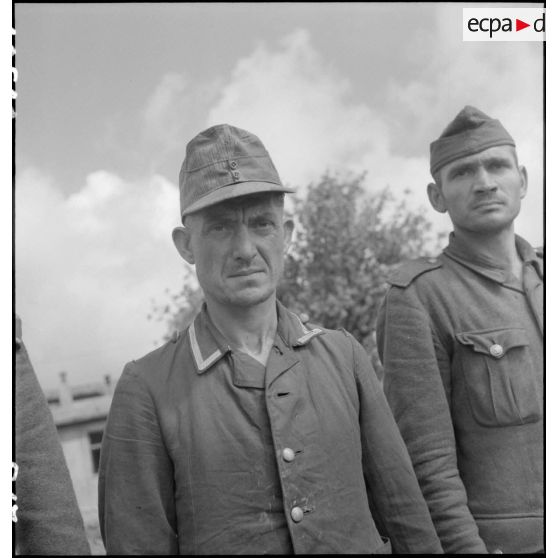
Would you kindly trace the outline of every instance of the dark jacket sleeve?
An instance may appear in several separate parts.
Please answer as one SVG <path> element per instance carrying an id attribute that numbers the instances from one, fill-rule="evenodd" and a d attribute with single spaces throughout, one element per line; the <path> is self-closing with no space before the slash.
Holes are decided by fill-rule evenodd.
<path id="1" fill-rule="evenodd" d="M 34 371 L 24 344 L 16 340 L 15 407 L 15 460 L 18 467 L 18 474 L 15 482 L 17 501 L 16 545 L 18 554 L 63 555 L 85 555 L 90 553 L 82 518 L 78 506 L 72 483 L 51 413 Z"/>
<path id="2" fill-rule="evenodd" d="M 173 465 L 163 442 L 156 409 L 147 386 L 131 363 L 127 365 L 116 387 L 102 442 L 99 476 L 99 513 L 101 533 L 108 554 L 137 554 L 166 555 L 179 553 L 175 523 L 174 482 Z"/>
<path id="3" fill-rule="evenodd" d="M 354 352 L 355 368 L 360 404 L 360 422 L 363 458 L 363 467 L 372 514 L 380 531 L 391 539 L 393 553 L 420 553 L 425 554 L 442 553 L 442 548 L 430 516 L 429 511 L 420 489 L 406 448 L 386 400 L 379 380 L 374 372 L 368 356 L 362 346 L 351 337 Z"/>
<path id="4" fill-rule="evenodd" d="M 487 553 L 486 547 L 479 535 L 477 526 L 467 505 L 467 495 L 458 470 L 454 433 L 448 399 L 451 388 L 449 356 L 432 325 L 429 316 L 411 286 L 406 289 L 391 287 L 379 311 L 377 330 L 378 349 L 384 368 L 384 387 L 387 398 L 409 452 L 416 474 L 444 549 L 445 553 Z"/>

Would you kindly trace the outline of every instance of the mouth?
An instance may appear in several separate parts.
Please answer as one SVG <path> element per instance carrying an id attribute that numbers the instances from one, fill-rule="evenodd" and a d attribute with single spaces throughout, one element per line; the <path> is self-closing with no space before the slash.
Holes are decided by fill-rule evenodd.
<path id="1" fill-rule="evenodd" d="M 252 275 L 258 273 L 263 273 L 263 270 L 259 269 L 246 269 L 244 270 L 237 271 L 235 272 L 230 274 L 229 277 L 244 277 Z"/>
<path id="2" fill-rule="evenodd" d="M 476 203 L 473 207 L 473 209 L 480 209 L 487 208 L 496 207 L 504 205 L 505 204 L 501 201 L 497 200 L 487 200 Z"/>

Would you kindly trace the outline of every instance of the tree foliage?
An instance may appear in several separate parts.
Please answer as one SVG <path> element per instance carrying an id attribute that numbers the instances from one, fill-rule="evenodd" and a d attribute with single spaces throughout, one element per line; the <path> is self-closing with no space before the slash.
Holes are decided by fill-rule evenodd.
<path id="1" fill-rule="evenodd" d="M 279 299 L 293 311 L 307 314 L 311 322 L 333 329 L 342 327 L 351 333 L 367 349 L 378 371 L 380 367 L 375 341 L 375 324 L 379 305 L 387 289 L 386 279 L 389 273 L 404 260 L 424 255 L 438 249 L 440 237 L 432 234 L 430 224 L 419 211 L 410 210 L 405 199 L 397 201 L 387 188 L 377 194 L 367 194 L 363 187 L 364 175 L 341 178 L 326 174 L 316 183 L 309 186 L 306 198 L 295 200 L 295 213 L 298 219 L 298 233 L 293 246 L 286 258 L 284 277 L 278 292 Z"/>
<path id="2" fill-rule="evenodd" d="M 167 329 L 163 337 L 164 342 L 169 340 L 175 331 L 184 329 L 189 325 L 200 310 L 203 303 L 204 297 L 196 276 L 193 267 L 186 265 L 184 278 L 181 290 L 175 294 L 170 293 L 169 289 L 166 289 L 167 302 L 163 304 L 159 304 L 152 300 L 152 309 L 150 314 L 148 314 L 148 319 L 153 320 L 162 321 L 166 323 Z"/>
<path id="3" fill-rule="evenodd" d="M 432 234 L 430 224 L 420 211 L 409 209 L 406 199 L 396 200 L 388 189 L 374 194 L 367 193 L 363 186 L 364 174 L 341 177 L 325 174 L 318 182 L 310 185 L 304 198 L 294 198 L 297 232 L 286 258 L 283 279 L 279 286 L 278 297 L 285 306 L 298 313 L 307 315 L 310 322 L 334 329 L 342 327 L 354 335 L 368 351 L 379 373 L 381 368 L 377 354 L 375 340 L 375 324 L 379 305 L 387 289 L 386 278 L 393 268 L 405 260 L 439 250 L 440 236 Z M 175 329 L 183 329 L 198 312 L 204 299 L 191 268 L 187 267 L 183 290 L 170 296 L 168 304 L 160 306 L 153 305 L 152 318 L 167 321 L 167 339 Z"/>

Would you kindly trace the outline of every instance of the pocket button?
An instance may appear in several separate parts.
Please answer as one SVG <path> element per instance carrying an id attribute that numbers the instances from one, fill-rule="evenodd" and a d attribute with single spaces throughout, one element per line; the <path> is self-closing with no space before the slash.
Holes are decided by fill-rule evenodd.
<path id="1" fill-rule="evenodd" d="M 291 517 L 294 522 L 299 523 L 303 518 L 304 513 L 302 509 L 303 508 L 301 508 L 297 506 L 292 508 L 291 513 Z"/>
<path id="2" fill-rule="evenodd" d="M 499 344 L 493 344 L 490 348 L 489 350 L 490 354 L 494 357 L 499 358 L 503 355 L 504 352 L 502 346 Z"/>

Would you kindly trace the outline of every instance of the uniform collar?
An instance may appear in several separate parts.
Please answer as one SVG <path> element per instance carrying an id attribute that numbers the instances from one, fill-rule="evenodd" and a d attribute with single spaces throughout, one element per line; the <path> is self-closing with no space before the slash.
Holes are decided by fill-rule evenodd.
<path id="1" fill-rule="evenodd" d="M 187 330 L 195 362 L 199 373 L 203 373 L 222 358 L 226 354 L 231 351 L 231 348 L 212 322 L 204 302 L 200 312 Z M 317 336 L 325 332 L 319 328 L 308 329 L 296 314 L 286 309 L 281 303 L 277 302 L 277 313 L 278 319 L 277 334 L 287 346 L 296 347 L 304 346 Z"/>
<path id="2" fill-rule="evenodd" d="M 226 353 L 231 351 L 231 348 L 212 322 L 207 309 L 206 303 L 204 303 L 201 310 L 188 328 L 188 334 L 194 359 L 199 373 L 203 373 L 214 364 L 223 357 Z"/>
<path id="3" fill-rule="evenodd" d="M 286 345 L 294 348 L 303 346 L 309 343 L 315 337 L 324 333 L 324 329 L 318 328 L 308 329 L 296 314 L 288 310 L 279 302 L 277 302 L 278 324 L 277 329 L 277 333 Z"/>
<path id="4" fill-rule="evenodd" d="M 449 244 L 443 251 L 445 255 L 483 276 L 494 281 L 502 284 L 508 282 L 510 278 L 508 272 L 504 263 L 497 259 L 484 254 L 478 254 L 472 251 L 469 246 L 452 232 L 450 233 Z M 541 278 L 543 274 L 541 258 L 537 256 L 534 250 L 528 242 L 518 235 L 515 235 L 515 244 L 519 255 L 524 264 L 529 264 L 533 266 Z"/>

